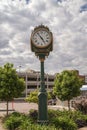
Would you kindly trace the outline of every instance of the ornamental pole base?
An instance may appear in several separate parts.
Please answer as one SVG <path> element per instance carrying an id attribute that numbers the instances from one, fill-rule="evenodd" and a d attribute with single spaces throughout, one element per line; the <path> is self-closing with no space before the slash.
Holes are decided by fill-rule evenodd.
<path id="1" fill-rule="evenodd" d="M 48 118 L 47 107 L 47 93 L 45 92 L 39 92 L 38 97 L 38 123 L 39 123 L 43 124 L 48 122 Z"/>

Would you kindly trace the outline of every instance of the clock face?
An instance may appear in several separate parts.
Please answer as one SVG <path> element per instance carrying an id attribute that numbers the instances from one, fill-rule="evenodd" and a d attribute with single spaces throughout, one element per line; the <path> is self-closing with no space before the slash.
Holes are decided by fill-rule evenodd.
<path id="1" fill-rule="evenodd" d="M 51 33 L 48 31 L 44 29 L 39 29 L 33 33 L 32 38 L 31 38 L 33 43 L 38 47 L 43 47 L 41 48 L 48 46 L 51 42 Z"/>

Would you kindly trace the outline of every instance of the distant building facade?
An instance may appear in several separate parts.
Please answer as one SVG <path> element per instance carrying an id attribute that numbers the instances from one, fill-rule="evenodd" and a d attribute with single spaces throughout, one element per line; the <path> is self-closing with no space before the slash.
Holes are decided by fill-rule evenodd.
<path id="1" fill-rule="evenodd" d="M 20 78 L 24 78 L 26 86 L 26 88 L 24 92 L 26 96 L 32 91 L 36 90 L 40 88 L 40 72 L 32 70 L 28 70 L 27 72 L 17 72 L 17 73 Z M 56 76 L 57 73 L 53 75 L 49 74 L 45 74 L 44 76 L 45 80 L 45 87 L 47 90 L 48 91 L 52 91 L 54 84 L 54 80 Z M 77 73 L 79 77 L 85 81 L 85 84 L 87 84 L 87 74 L 86 76 L 84 75 L 80 75 L 78 70 L 76 70 Z"/>
<path id="2" fill-rule="evenodd" d="M 85 84 L 87 84 L 87 75 L 85 75 Z"/>
<path id="3" fill-rule="evenodd" d="M 40 88 L 40 72 L 31 70 L 27 72 L 18 72 L 18 75 L 19 77 L 24 79 L 25 81 L 26 87 L 25 92 L 24 92 L 26 96 L 32 91 L 36 90 Z M 46 91 L 51 91 L 53 89 L 54 83 L 55 75 L 46 74 L 44 75 L 45 81 L 45 88 L 48 90 Z"/>

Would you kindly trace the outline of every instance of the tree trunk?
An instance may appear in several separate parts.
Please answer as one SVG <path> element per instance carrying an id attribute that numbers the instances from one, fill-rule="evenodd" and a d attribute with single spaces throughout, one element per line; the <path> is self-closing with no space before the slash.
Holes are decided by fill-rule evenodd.
<path id="1" fill-rule="evenodd" d="M 68 109 L 70 112 L 70 100 L 68 100 Z"/>
<path id="2" fill-rule="evenodd" d="M 7 117 L 8 115 L 8 111 L 9 103 L 8 105 L 9 101 L 7 101 Z"/>

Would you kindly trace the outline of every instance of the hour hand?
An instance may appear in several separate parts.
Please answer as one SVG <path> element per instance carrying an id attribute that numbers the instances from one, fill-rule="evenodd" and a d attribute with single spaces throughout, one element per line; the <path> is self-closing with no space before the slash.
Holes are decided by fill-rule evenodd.
<path id="1" fill-rule="evenodd" d="M 45 42 L 42 36 L 38 33 L 37 32 L 38 35 L 44 43 L 45 43 Z"/>

